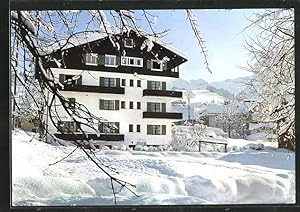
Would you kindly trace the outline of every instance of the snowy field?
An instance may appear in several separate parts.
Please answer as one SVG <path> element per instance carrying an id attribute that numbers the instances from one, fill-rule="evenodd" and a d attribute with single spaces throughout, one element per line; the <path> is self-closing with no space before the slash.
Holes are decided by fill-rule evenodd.
<path id="1" fill-rule="evenodd" d="M 225 99 L 225 97 L 221 96 L 218 94 L 214 92 L 212 92 L 208 90 L 188 90 L 192 93 L 192 97 L 190 99 L 190 103 L 193 104 L 206 103 L 210 103 L 213 101 L 215 101 L 217 103 L 223 103 Z M 183 100 L 187 102 L 187 97 L 185 94 L 186 90 L 177 90 L 183 92 Z"/>
<path id="2" fill-rule="evenodd" d="M 275 149 L 273 143 L 263 142 L 265 150 L 256 150 L 248 149 L 252 142 L 239 139 L 228 139 L 228 146 L 231 151 L 227 153 L 217 152 L 153 152 L 104 150 L 97 152 L 98 156 L 108 165 L 118 170 L 120 174 L 115 176 L 136 185 L 135 191 L 140 197 L 136 197 L 126 190 L 117 195 L 117 205 L 145 205 L 200 204 L 281 203 L 295 203 L 295 155 L 288 151 Z M 76 151 L 72 156 L 55 165 L 49 166 L 49 164 L 61 159 L 73 150 L 74 146 L 65 147 L 46 144 L 33 139 L 23 131 L 14 131 L 12 138 L 12 189 L 13 205 L 40 205 L 113 205 L 114 201 L 109 180 L 104 174 L 99 171 L 95 165 L 90 162 L 80 150 Z"/>

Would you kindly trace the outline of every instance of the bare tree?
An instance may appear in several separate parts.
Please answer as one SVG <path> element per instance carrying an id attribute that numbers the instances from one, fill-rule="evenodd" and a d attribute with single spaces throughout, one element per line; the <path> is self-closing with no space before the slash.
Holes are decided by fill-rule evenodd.
<path id="1" fill-rule="evenodd" d="M 256 15 L 255 19 L 250 19 L 251 23 L 247 28 L 255 29 L 255 37 L 249 37 L 246 40 L 246 47 L 249 52 L 251 60 L 248 61 L 248 66 L 244 69 L 254 73 L 254 78 L 247 83 L 250 88 L 254 90 L 258 97 L 255 103 L 255 113 L 262 122 L 272 122 L 277 124 L 277 128 L 276 133 L 278 137 L 279 147 L 295 150 L 295 77 L 294 46 L 295 42 L 294 33 L 294 9 L 275 9 L 273 10 L 265 10 L 265 12 Z"/>
<path id="2" fill-rule="evenodd" d="M 77 45 L 83 39 L 87 40 L 91 34 L 97 32 L 106 34 L 114 48 L 119 49 L 120 46 L 116 38 L 116 34 L 122 34 L 126 36 L 132 30 L 146 38 L 141 48 L 147 48 L 152 55 L 158 59 L 156 52 L 152 51 L 153 43 L 164 36 L 169 30 L 157 32 L 153 29 L 153 15 L 146 11 L 142 11 L 142 16 L 152 31 L 148 34 L 140 28 L 138 24 L 139 19 L 135 18 L 135 12 L 128 10 L 111 10 L 105 12 L 101 10 L 89 10 L 87 11 L 11 11 L 11 33 L 12 47 L 11 64 L 12 73 L 15 77 L 15 84 L 18 84 L 24 91 L 20 96 L 16 95 L 17 91 L 11 94 L 14 105 L 13 111 L 15 115 L 26 117 L 28 113 L 43 116 L 50 120 L 58 131 L 64 135 L 65 132 L 60 125 L 62 118 L 58 110 L 58 106 L 63 109 L 67 117 L 71 119 L 75 124 L 77 129 L 84 137 L 79 137 L 74 133 L 74 129 L 68 128 L 67 131 L 77 138 L 73 140 L 77 146 L 67 157 L 78 149 L 84 152 L 87 157 L 103 172 L 111 179 L 111 185 L 116 204 L 116 194 L 124 188 L 136 195 L 132 189 L 134 185 L 117 178 L 109 167 L 104 164 L 96 155 L 94 152 L 89 150 L 92 146 L 88 139 L 85 127 L 99 134 L 98 124 L 107 121 L 101 117 L 98 117 L 91 113 L 86 106 L 77 102 L 74 104 L 60 92 L 64 86 L 55 78 L 48 63 L 56 63 L 58 67 L 63 67 L 64 63 L 63 56 L 60 61 L 52 57 L 52 54 L 63 54 L 62 50 L 68 47 Z M 191 11 L 187 11 L 190 22 L 205 58 L 205 63 L 208 69 L 208 65 L 205 47 L 196 24 L 196 16 L 191 17 Z M 49 135 L 55 139 L 47 129 L 48 120 L 41 127 L 43 131 L 46 139 Z M 118 183 L 120 190 L 116 189 L 113 183 Z M 75 75 L 71 80 L 77 80 Z"/>
<path id="3" fill-rule="evenodd" d="M 247 113 L 241 108 L 238 102 L 235 102 L 231 101 L 233 102 L 228 102 L 224 105 L 222 113 L 218 114 L 216 118 L 217 127 L 218 127 L 222 128 L 225 132 L 229 132 L 228 133 L 229 138 L 234 137 L 239 137 L 241 134 L 244 138 L 244 129 L 247 117 Z"/>

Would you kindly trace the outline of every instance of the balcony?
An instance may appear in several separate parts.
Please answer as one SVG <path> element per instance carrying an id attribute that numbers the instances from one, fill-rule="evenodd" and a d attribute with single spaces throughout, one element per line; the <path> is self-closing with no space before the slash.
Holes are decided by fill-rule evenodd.
<path id="1" fill-rule="evenodd" d="M 170 119 L 182 119 L 182 113 L 165 112 L 143 112 L 143 118 L 153 118 Z"/>
<path id="2" fill-rule="evenodd" d="M 105 87 L 95 86 L 87 85 L 69 84 L 65 84 L 64 87 L 64 91 L 69 91 L 84 92 L 101 93 L 108 93 L 119 94 L 123 94 L 125 93 L 125 89 L 121 87 Z"/>
<path id="3" fill-rule="evenodd" d="M 175 91 L 163 90 L 154 90 L 146 89 L 144 90 L 143 91 L 143 96 L 155 96 L 172 97 L 181 98 L 182 96 L 182 92 Z"/>
<path id="4" fill-rule="evenodd" d="M 112 141 L 124 141 L 124 135 L 122 134 L 100 134 L 100 137 L 97 136 L 97 134 L 87 134 L 88 136 L 89 137 L 84 139 L 84 138 L 83 134 L 60 134 L 56 133 L 58 134 L 54 134 L 57 138 L 65 140 L 71 140 L 69 141 L 76 140 L 82 140 L 80 139 L 88 140 L 92 139 L 95 140 Z"/>

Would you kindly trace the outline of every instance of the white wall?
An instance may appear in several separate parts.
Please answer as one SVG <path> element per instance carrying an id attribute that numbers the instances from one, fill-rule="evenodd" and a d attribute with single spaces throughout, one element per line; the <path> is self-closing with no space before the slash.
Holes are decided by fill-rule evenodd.
<path id="1" fill-rule="evenodd" d="M 133 143 L 134 145 L 138 141 L 146 140 L 148 145 L 159 145 L 171 143 L 171 123 L 178 120 L 166 119 L 143 119 L 143 112 L 147 110 L 147 102 L 166 102 L 166 111 L 171 113 L 171 102 L 179 98 L 147 96 L 143 97 L 143 89 L 147 89 L 147 80 L 160 81 L 168 81 L 173 80 L 168 77 L 141 75 L 135 76 L 130 74 L 114 73 L 94 71 L 87 71 L 68 69 L 60 69 L 54 68 L 53 71 L 57 81 L 59 78 L 59 74 L 82 75 L 82 85 L 92 85 L 99 86 L 99 77 L 106 77 L 126 79 L 126 86 L 120 86 L 125 88 L 125 94 L 92 93 L 82 92 L 62 91 L 65 97 L 76 98 L 76 102 L 83 104 L 95 115 L 106 119 L 111 122 L 120 122 L 120 134 L 124 134 L 124 142 L 128 145 Z M 99 99 L 115 100 L 126 101 L 126 109 L 114 110 L 99 110 Z M 166 135 L 147 135 L 147 124 L 166 125 Z M 134 87 L 129 87 L 129 79 L 134 79 Z M 134 109 L 129 109 L 129 101 L 134 101 Z M 138 123 L 141 127 L 141 132 L 136 132 L 136 126 Z M 129 124 L 133 124 L 133 128 L 134 132 L 129 132 Z M 50 129 L 52 132 L 56 132 L 56 130 L 50 123 Z M 137 87 L 137 80 L 141 80 L 141 87 Z M 137 109 L 137 102 L 141 102 L 141 109 Z M 59 108 L 60 113 L 65 115 L 62 110 L 62 108 Z M 66 121 L 71 119 L 62 119 Z M 121 108 L 121 101 L 120 106 Z"/>

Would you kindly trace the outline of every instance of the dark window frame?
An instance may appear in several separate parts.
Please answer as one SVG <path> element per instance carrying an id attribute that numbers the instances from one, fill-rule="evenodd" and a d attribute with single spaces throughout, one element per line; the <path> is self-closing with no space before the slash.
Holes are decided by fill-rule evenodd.
<path id="1" fill-rule="evenodd" d="M 129 132 L 133 132 L 133 124 L 129 124 Z"/>
<path id="2" fill-rule="evenodd" d="M 122 86 L 126 86 L 126 79 L 122 79 L 121 82 L 122 80 L 121 84 L 122 82 Z"/>
<path id="3" fill-rule="evenodd" d="M 125 101 L 121 101 L 121 109 L 126 109 L 126 102 Z"/>
<path id="4" fill-rule="evenodd" d="M 134 46 L 134 40 L 131 38 L 124 38 L 124 47 L 131 48 L 135 47 Z M 128 43 L 129 41 L 129 45 Z"/>
<path id="5" fill-rule="evenodd" d="M 141 109 L 141 102 L 137 102 L 137 109 Z"/>
<path id="6" fill-rule="evenodd" d="M 136 132 L 141 132 L 141 128 L 140 124 L 137 124 L 136 127 Z"/>
<path id="7" fill-rule="evenodd" d="M 134 109 L 133 102 L 134 101 L 130 101 L 129 104 L 129 109 Z"/>
<path id="8" fill-rule="evenodd" d="M 134 80 L 130 79 L 130 87 L 134 87 Z"/>

